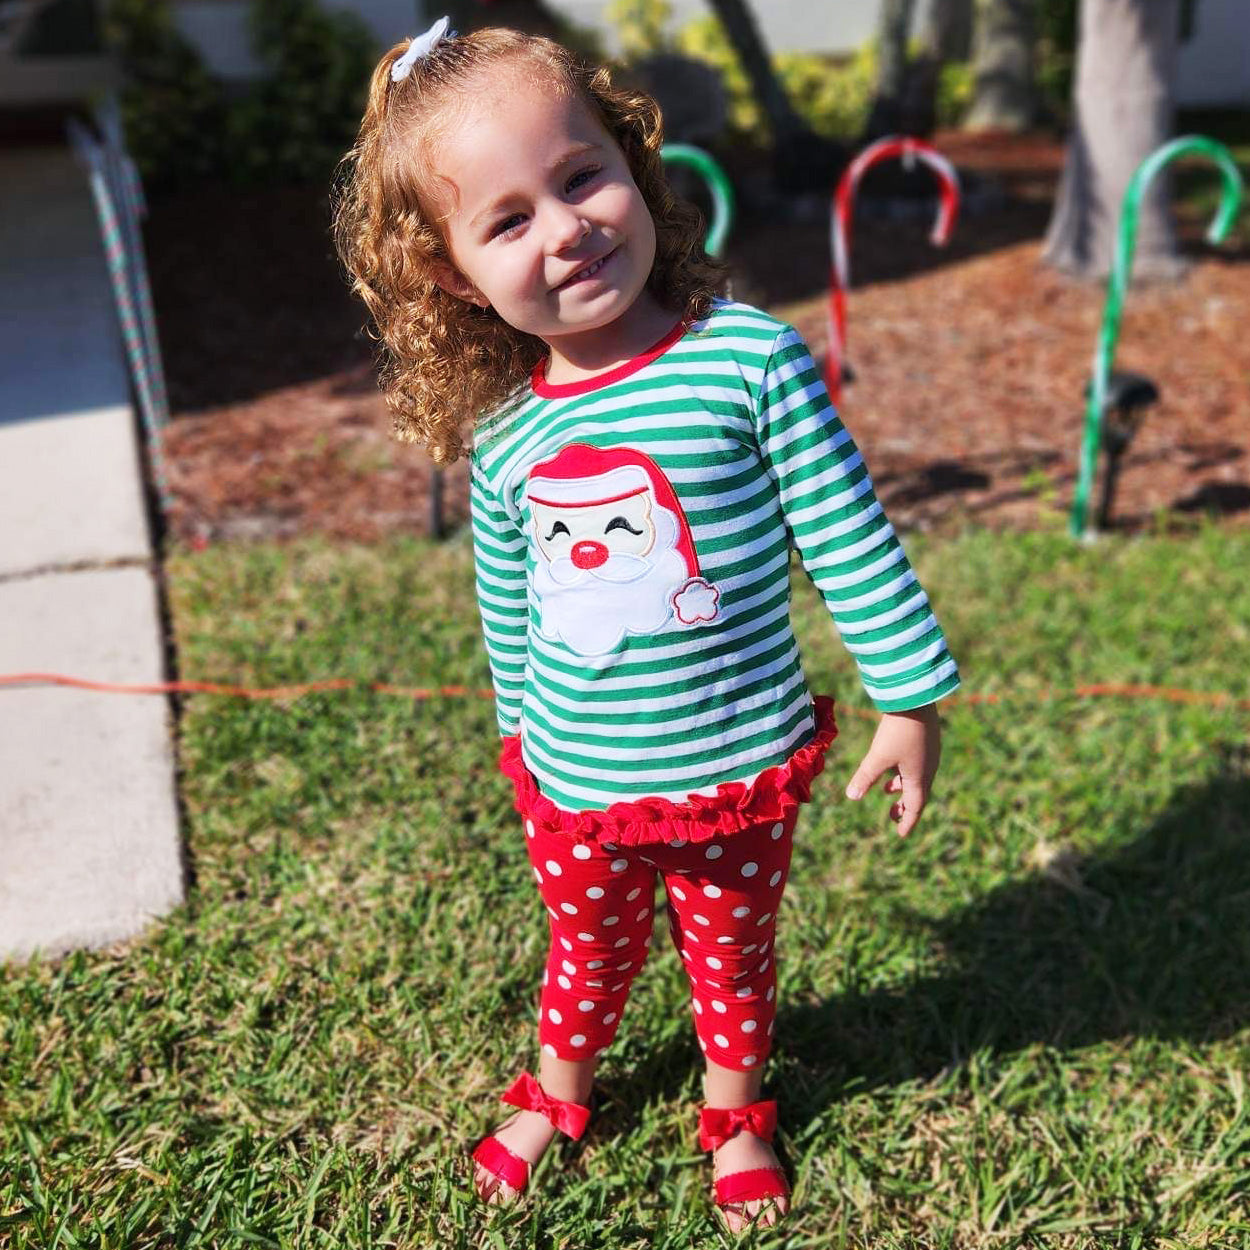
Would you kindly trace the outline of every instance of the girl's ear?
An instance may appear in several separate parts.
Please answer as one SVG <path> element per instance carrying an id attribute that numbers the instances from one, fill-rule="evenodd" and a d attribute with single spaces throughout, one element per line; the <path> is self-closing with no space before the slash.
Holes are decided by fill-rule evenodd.
<path id="1" fill-rule="evenodd" d="M 462 300 L 484 308 L 489 306 L 489 300 L 458 270 L 452 265 L 444 261 L 436 261 L 434 265 L 434 280 L 440 288 Z"/>

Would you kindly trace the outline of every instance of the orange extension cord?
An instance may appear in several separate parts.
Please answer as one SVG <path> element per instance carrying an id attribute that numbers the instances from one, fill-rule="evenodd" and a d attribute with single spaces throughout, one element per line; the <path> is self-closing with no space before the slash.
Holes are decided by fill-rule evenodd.
<path id="1" fill-rule="evenodd" d="M 127 684 L 94 681 L 60 674 L 36 673 L 0 674 L 0 686 L 62 686 L 104 693 L 147 695 L 166 694 L 205 694 L 261 700 L 293 699 L 312 693 L 365 688 L 376 692 L 420 701 L 438 697 L 495 697 L 490 689 L 473 690 L 463 686 L 407 687 L 383 683 L 365 683 L 349 679 L 336 679 L 291 686 L 260 688 L 188 681 L 147 684 Z M 1189 704 L 1204 704 L 1250 710 L 1250 699 L 1239 699 L 1225 693 L 1193 691 L 1179 688 L 1128 684 L 1098 683 L 1061 690 L 954 695 L 941 700 L 946 706 L 957 705 L 995 704 L 1022 699 L 1038 702 L 1067 697 L 1149 698 Z M 839 709 L 849 714 L 872 717 L 878 714 L 868 709 L 839 704 Z"/>

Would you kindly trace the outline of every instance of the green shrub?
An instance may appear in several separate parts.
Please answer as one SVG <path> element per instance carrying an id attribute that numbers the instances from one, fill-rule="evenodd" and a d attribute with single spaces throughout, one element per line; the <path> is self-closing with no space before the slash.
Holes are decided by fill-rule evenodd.
<path id="1" fill-rule="evenodd" d="M 974 69 L 970 62 L 947 62 L 940 67 L 938 79 L 936 107 L 937 124 L 941 127 L 952 128 L 960 125 L 973 100 L 975 83 Z"/>
<path id="2" fill-rule="evenodd" d="M 166 0 L 110 0 L 103 14 L 103 38 L 118 60 L 123 76 L 120 104 L 128 148 L 148 189 L 160 189 L 196 182 L 217 175 L 221 167 L 227 106 L 222 84 L 208 72 L 197 52 L 173 26 Z"/>
<path id="3" fill-rule="evenodd" d="M 249 15 L 254 51 L 267 71 L 231 109 L 227 136 L 232 178 L 237 182 L 294 181 L 328 181 L 339 157 L 354 141 L 364 107 L 369 77 L 378 54 L 373 37 L 361 20 L 351 13 L 328 12 L 307 0 L 253 0 Z"/>

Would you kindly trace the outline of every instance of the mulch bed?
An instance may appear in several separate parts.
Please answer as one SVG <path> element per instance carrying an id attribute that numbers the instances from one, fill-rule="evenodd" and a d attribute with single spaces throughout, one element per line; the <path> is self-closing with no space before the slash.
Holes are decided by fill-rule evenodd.
<path id="1" fill-rule="evenodd" d="M 928 215 L 889 221 L 866 201 L 854 225 L 848 351 L 857 379 L 844 395 L 842 414 L 868 459 L 881 499 L 900 528 L 1031 527 L 1061 518 L 1071 498 L 1083 419 L 1083 393 L 1102 315 L 1104 288 L 1075 282 L 1040 266 L 1039 253 L 1063 151 L 1049 136 L 974 138 L 950 133 L 935 140 L 969 178 L 968 208 L 948 249 L 927 245 Z M 331 248 L 324 188 L 298 188 L 171 197 L 154 204 L 148 227 L 149 260 L 174 417 L 164 442 L 174 503 L 168 527 L 185 542 L 284 537 L 314 532 L 345 540 L 374 541 L 394 531 L 427 531 L 431 464 L 419 449 L 392 441 L 360 305 L 349 295 Z M 1147 373 L 1161 392 L 1124 461 L 1112 520 L 1123 530 L 1213 512 L 1240 524 L 1250 519 L 1250 242 L 1245 233 L 1217 253 L 1201 242 L 1205 221 L 1182 220 L 1180 234 L 1191 270 L 1177 285 L 1134 286 L 1129 296 L 1115 367 Z M 781 214 L 747 204 L 729 251 L 734 293 L 798 325 L 819 358 L 825 350 L 826 209 L 810 199 Z M 467 470 L 462 461 L 447 470 L 445 512 L 450 525 L 464 522 Z"/>

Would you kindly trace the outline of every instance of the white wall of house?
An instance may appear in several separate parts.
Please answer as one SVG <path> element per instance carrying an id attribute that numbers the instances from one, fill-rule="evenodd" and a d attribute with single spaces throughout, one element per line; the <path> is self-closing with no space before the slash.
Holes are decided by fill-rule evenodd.
<path id="1" fill-rule="evenodd" d="M 1250 0 L 1199 0 L 1194 35 L 1180 50 L 1177 100 L 1183 105 L 1250 105 Z M 880 0 L 748 0 L 770 51 L 850 52 L 873 36 Z M 210 68 L 227 79 L 247 79 L 260 71 L 251 53 L 246 22 L 247 0 L 175 0 L 173 7 L 176 24 L 203 54 Z M 444 11 L 439 0 L 322 0 L 329 7 L 353 11 L 366 21 L 382 47 L 424 28 Z M 609 54 L 619 49 L 612 23 L 606 18 L 610 0 L 546 0 L 552 10 L 600 35 Z M 706 0 L 672 0 L 675 26 L 709 12 Z M 927 0 L 917 0 L 914 30 L 920 30 L 927 6 Z"/>

